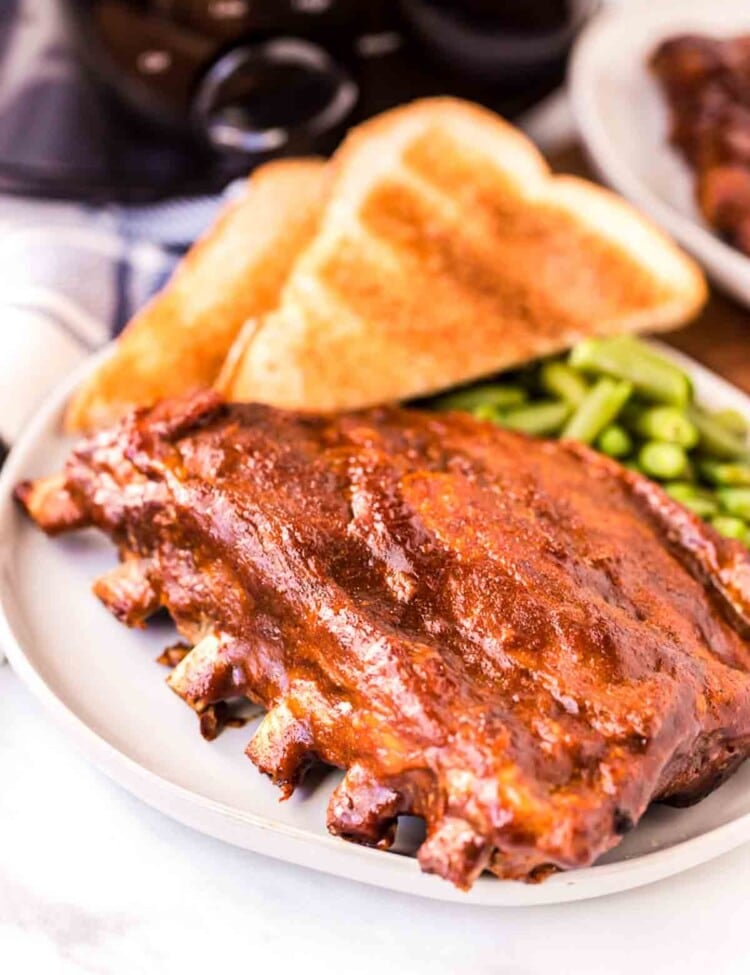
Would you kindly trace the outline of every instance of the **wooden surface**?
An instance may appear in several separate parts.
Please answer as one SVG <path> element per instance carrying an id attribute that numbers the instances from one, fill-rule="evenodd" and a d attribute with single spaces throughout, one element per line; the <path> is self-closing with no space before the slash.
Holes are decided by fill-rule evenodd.
<path id="1" fill-rule="evenodd" d="M 712 296 L 704 311 L 698 319 L 687 327 L 661 337 L 665 341 L 688 354 L 745 391 L 750 393 L 750 311 L 712 289 Z"/>
<path id="2" fill-rule="evenodd" d="M 662 340 L 686 353 L 750 394 L 750 311 L 712 287 L 710 300 L 700 317 L 685 328 L 658 337 Z M 550 159 L 555 171 L 571 173 L 592 178 L 591 172 L 579 147 L 573 146 Z"/>

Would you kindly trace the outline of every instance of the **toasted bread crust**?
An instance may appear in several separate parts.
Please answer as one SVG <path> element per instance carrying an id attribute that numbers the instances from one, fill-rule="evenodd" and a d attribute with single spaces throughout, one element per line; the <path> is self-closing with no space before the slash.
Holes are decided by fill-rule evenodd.
<path id="1" fill-rule="evenodd" d="M 276 306 L 282 285 L 299 253 L 312 238 L 323 206 L 325 167 L 322 161 L 313 158 L 272 162 L 254 171 L 241 198 L 229 204 L 209 231 L 191 248 L 164 289 L 135 316 L 118 340 L 113 353 L 83 384 L 67 407 L 66 426 L 69 430 L 93 429 L 113 422 L 132 405 L 149 405 L 162 398 L 213 384 L 233 341 L 247 317 L 262 315 Z"/>
<path id="2" fill-rule="evenodd" d="M 283 290 L 279 308 L 241 333 L 219 379 L 219 386 L 230 399 L 262 401 L 289 408 L 329 410 L 358 407 L 427 394 L 565 348 L 583 336 L 673 328 L 693 316 L 707 297 L 700 269 L 655 228 L 610 192 L 574 177 L 552 176 L 541 155 L 520 132 L 487 110 L 453 99 L 427 99 L 384 114 L 354 130 L 334 158 L 335 173 L 318 233 L 298 261 Z"/>

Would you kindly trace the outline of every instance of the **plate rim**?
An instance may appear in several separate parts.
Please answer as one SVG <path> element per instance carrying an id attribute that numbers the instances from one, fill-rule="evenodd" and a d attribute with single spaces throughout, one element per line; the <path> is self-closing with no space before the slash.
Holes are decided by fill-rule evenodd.
<path id="1" fill-rule="evenodd" d="M 574 45 L 567 71 L 567 78 L 570 103 L 579 134 L 591 163 L 604 182 L 650 216 L 655 222 L 703 264 L 711 277 L 745 306 L 750 306 L 750 258 L 725 242 L 701 222 L 684 214 L 650 188 L 619 154 L 615 143 L 610 138 L 596 102 L 597 56 L 603 47 L 608 46 L 617 32 L 637 24 L 640 31 L 653 27 L 658 35 L 668 33 L 657 29 L 665 26 L 671 12 L 683 16 L 715 9 L 715 0 L 663 0 L 657 5 L 651 0 L 631 0 L 626 4 L 612 4 L 587 24 Z M 744 0 L 723 0 L 724 4 L 732 5 L 741 11 Z M 664 152 L 677 155 L 667 141 L 665 133 Z"/>
<path id="2" fill-rule="evenodd" d="M 423 874 L 413 858 L 362 847 L 322 833 L 318 834 L 235 807 L 192 791 L 139 763 L 92 728 L 58 695 L 28 657 L 10 619 L 12 598 L 8 547 L 0 565 L 0 641 L 14 672 L 87 760 L 115 782 L 152 807 L 194 829 L 244 849 L 359 882 L 427 898 L 486 907 L 538 906 L 589 899 L 652 883 L 704 863 L 750 840 L 750 812 L 655 852 L 554 875 L 542 884 L 532 885 L 485 876 L 479 878 L 470 892 L 459 891 L 446 881 Z M 81 379 L 111 352 L 112 345 L 87 358 L 46 397 L 20 432 L 0 473 L 0 537 L 13 519 L 22 517 L 13 498 L 13 486 L 24 478 L 24 464 L 52 422 L 58 426 L 66 400 Z M 696 383 L 712 383 L 725 396 L 738 400 L 750 417 L 750 396 L 690 357 L 659 342 L 651 343 L 687 370 Z"/>

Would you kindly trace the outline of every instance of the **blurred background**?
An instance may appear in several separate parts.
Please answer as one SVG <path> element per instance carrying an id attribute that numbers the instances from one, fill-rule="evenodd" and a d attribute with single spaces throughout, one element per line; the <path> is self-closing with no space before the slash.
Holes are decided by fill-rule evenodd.
<path id="1" fill-rule="evenodd" d="M 95 201 L 140 201 L 216 191 L 261 160 L 280 155 L 330 152 L 350 125 L 390 106 L 424 95 L 449 93 L 481 101 L 513 118 L 560 84 L 571 41 L 596 4 L 590 0 L 191 0 L 5 0 L 0 6 L 0 189 L 11 192 Z"/>

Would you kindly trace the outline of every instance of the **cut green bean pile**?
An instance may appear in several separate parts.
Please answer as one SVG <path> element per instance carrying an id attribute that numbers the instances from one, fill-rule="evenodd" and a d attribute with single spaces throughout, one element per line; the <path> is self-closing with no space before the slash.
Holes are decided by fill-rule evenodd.
<path id="1" fill-rule="evenodd" d="M 669 495 L 709 523 L 722 534 L 750 546 L 750 448 L 748 424 L 735 410 L 709 412 L 695 403 L 691 380 L 681 369 L 632 336 L 606 339 L 586 339 L 575 346 L 567 356 L 546 359 L 503 375 L 495 382 L 484 382 L 434 398 L 428 405 L 433 409 L 467 411 L 480 419 L 535 436 L 552 436 L 578 440 L 661 483 Z"/>

